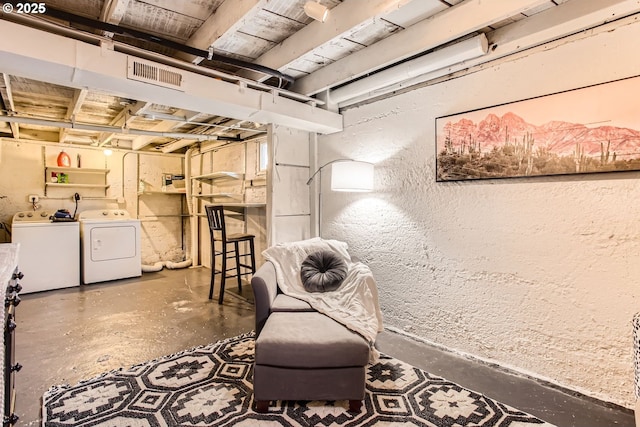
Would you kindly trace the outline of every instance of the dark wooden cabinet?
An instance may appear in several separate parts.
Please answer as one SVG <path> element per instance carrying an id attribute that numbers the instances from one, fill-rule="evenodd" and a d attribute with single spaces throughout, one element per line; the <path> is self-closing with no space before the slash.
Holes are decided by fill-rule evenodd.
<path id="1" fill-rule="evenodd" d="M 3 426 L 11 426 L 17 423 L 18 417 L 15 413 L 16 394 L 15 389 L 15 377 L 22 367 L 15 359 L 15 336 L 17 327 L 16 318 L 16 309 L 20 302 L 19 294 L 22 288 L 20 281 L 23 276 L 17 265 L 17 245 L 12 244 L 8 245 L 2 244 L 0 248 L 0 280 L 0 295 L 4 294 L 4 340 L 3 345 L 0 349 L 1 360 L 3 361 L 2 380 L 2 385 L 0 392 L 2 404 L 0 416 L 3 421 Z"/>

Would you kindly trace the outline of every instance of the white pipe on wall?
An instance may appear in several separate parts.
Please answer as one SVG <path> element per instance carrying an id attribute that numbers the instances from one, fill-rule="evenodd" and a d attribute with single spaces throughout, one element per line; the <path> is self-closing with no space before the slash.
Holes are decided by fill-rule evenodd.
<path id="1" fill-rule="evenodd" d="M 47 141 L 43 141 L 23 139 L 3 138 L 0 137 L 0 141 L 6 141 L 11 143 L 30 144 L 40 146 L 60 148 L 73 148 L 85 150 L 93 150 L 103 152 L 105 148 L 86 145 L 82 145 L 67 143 L 62 143 Z M 144 155 L 152 155 L 166 157 L 183 157 L 183 154 L 157 152 L 145 151 Z M 114 152 L 125 152 L 123 153 L 131 152 L 132 150 L 119 147 L 119 148 L 112 147 L 110 149 Z"/>
<path id="2" fill-rule="evenodd" d="M 371 91 L 412 78 L 433 71 L 444 68 L 463 61 L 479 57 L 487 53 L 488 49 L 488 42 L 484 33 L 474 37 L 414 59 L 359 80 L 329 92 L 329 102 L 336 104 L 367 93 Z"/>
<path id="3" fill-rule="evenodd" d="M 186 202 L 190 220 L 191 242 L 191 253 L 186 255 L 190 255 L 191 263 L 194 266 L 199 266 L 198 245 L 198 232 L 199 219 L 194 210 L 194 198 L 192 192 L 193 191 L 191 182 L 192 172 L 192 160 L 193 152 L 197 149 L 193 148 L 188 148 L 185 154 L 185 178 Z"/>
<path id="4" fill-rule="evenodd" d="M 110 132 L 120 134 L 126 134 L 165 137 L 179 139 L 189 139 L 199 141 L 204 141 L 217 140 L 220 138 L 216 135 L 212 135 L 174 132 L 162 132 L 125 128 L 103 125 L 92 125 L 68 122 L 42 119 L 37 119 L 13 116 L 0 116 L 0 122 L 19 123 L 66 128 L 81 130 L 101 132 Z"/>

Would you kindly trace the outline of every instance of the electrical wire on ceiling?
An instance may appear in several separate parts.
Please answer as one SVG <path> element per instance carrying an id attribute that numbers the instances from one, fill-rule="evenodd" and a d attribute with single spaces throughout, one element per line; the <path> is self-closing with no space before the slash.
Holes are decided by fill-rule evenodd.
<path id="1" fill-rule="evenodd" d="M 213 52 L 213 49 L 205 50 L 186 45 L 161 37 L 141 31 L 88 18 L 69 13 L 52 7 L 47 5 L 45 14 L 43 15 L 86 26 L 90 28 L 106 31 L 123 36 L 127 36 L 154 43 L 192 55 L 205 58 L 199 65 L 209 68 L 215 68 L 215 62 L 221 63 L 261 73 L 275 78 L 278 82 L 277 88 L 285 88 L 294 83 L 294 78 L 274 69 L 238 59 L 220 55 Z"/>

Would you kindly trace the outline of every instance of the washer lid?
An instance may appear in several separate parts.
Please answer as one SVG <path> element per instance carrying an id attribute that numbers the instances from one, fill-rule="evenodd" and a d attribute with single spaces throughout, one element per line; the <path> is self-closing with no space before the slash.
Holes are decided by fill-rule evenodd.
<path id="1" fill-rule="evenodd" d="M 51 213 L 44 211 L 22 211 L 16 213 L 13 217 L 12 221 L 15 223 L 51 223 L 50 219 Z"/>

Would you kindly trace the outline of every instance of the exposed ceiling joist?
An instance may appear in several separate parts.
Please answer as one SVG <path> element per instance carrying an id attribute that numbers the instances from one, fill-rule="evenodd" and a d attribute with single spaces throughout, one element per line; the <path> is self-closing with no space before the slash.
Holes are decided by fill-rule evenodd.
<path id="1" fill-rule="evenodd" d="M 134 105 L 126 106 L 109 124 L 112 126 L 120 126 L 125 129 L 136 117 L 136 115 L 141 114 L 152 104 L 148 102 L 137 101 Z M 100 134 L 96 145 L 101 147 L 107 144 L 116 134 L 115 132 L 106 132 Z"/>
<path id="2" fill-rule="evenodd" d="M 382 17 L 403 7 L 412 2 L 411 0 L 374 0 L 366 2 L 356 1 L 345 1 L 332 9 L 325 23 L 314 21 L 277 45 L 259 57 L 254 62 L 267 67 L 281 70 L 302 56 L 347 32 L 368 22 Z M 254 80 L 264 79 L 263 75 L 253 72 L 245 71 L 240 74 Z M 413 0 L 413 2 L 419 2 L 424 0 Z"/>
<path id="3" fill-rule="evenodd" d="M 192 144 L 194 142 L 187 139 L 180 139 L 164 145 L 161 150 L 164 153 L 170 153 L 179 150 Z M 210 126 L 200 126 L 190 131 L 190 133 L 197 134 L 202 134 L 217 135 L 219 132 L 212 132 Z M 212 119 L 209 124 L 216 125 L 217 119 Z"/>
<path id="4" fill-rule="evenodd" d="M 81 89 L 76 89 L 67 109 L 67 112 L 65 116 L 65 120 L 72 120 L 80 110 L 85 99 L 89 91 L 85 88 Z"/>
<path id="5" fill-rule="evenodd" d="M 599 0 L 595 2 L 584 2 L 569 1 L 554 8 L 542 12 L 527 19 L 498 29 L 492 32 L 490 42 L 503 52 L 503 55 L 573 34 L 580 31 L 636 13 L 640 12 L 640 2 L 636 0 Z"/>
<path id="6" fill-rule="evenodd" d="M 119 24 L 124 16 L 131 0 L 106 0 L 103 6 L 103 9 L 100 16 L 101 21 L 113 24 Z"/>
<path id="7" fill-rule="evenodd" d="M 94 140 L 91 135 L 88 134 L 82 135 L 67 133 L 65 138 L 64 143 L 78 144 L 87 146 L 93 144 Z M 62 129 L 65 130 L 67 129 Z"/>
<path id="8" fill-rule="evenodd" d="M 10 77 L 6 72 L 2 74 L 4 85 L 4 87 L 0 89 L 0 95 L 6 107 L 8 107 L 12 112 L 16 110 L 13 98 L 12 90 L 11 86 Z M 20 137 L 20 129 L 18 124 L 14 123 L 10 123 L 10 128 L 14 138 L 19 139 Z"/>
<path id="9" fill-rule="evenodd" d="M 161 151 L 164 153 L 171 153 L 193 144 L 193 141 L 185 139 L 181 139 L 176 141 L 175 141 L 166 145 L 166 146 L 162 147 Z"/>
<path id="10" fill-rule="evenodd" d="M 160 122 L 151 128 L 152 131 L 157 132 L 164 132 L 169 131 L 175 128 L 179 124 L 180 120 L 183 120 L 187 115 L 192 113 L 191 111 L 179 110 L 171 115 L 175 117 L 175 121 L 170 121 L 168 120 Z M 153 136 L 141 136 L 134 139 L 132 143 L 132 149 L 135 151 L 140 150 L 144 148 L 150 144 L 153 139 Z"/>
<path id="11" fill-rule="evenodd" d="M 436 47 L 486 27 L 529 9 L 547 3 L 547 0 L 485 0 L 481 1 L 466 1 L 443 11 L 406 29 L 369 46 L 297 80 L 293 87 L 294 91 L 308 95 L 315 94 L 330 88 Z"/>
<path id="12" fill-rule="evenodd" d="M 67 109 L 65 116 L 65 120 L 75 120 L 75 117 L 80 110 L 85 99 L 88 93 L 88 89 L 82 88 L 84 89 L 76 89 Z M 68 134 L 68 128 L 61 128 L 59 134 L 59 142 L 65 142 L 67 138 Z"/>
<path id="13" fill-rule="evenodd" d="M 103 6 L 100 16 L 100 20 L 104 22 L 116 25 L 120 23 L 124 16 L 131 0 L 106 0 Z M 113 33 L 106 31 L 101 32 L 107 37 L 113 37 Z"/>
<path id="14" fill-rule="evenodd" d="M 47 142 L 56 143 L 58 139 L 59 132 L 57 131 L 37 129 L 31 129 L 27 128 L 22 130 L 20 134 L 22 139 L 27 140 L 35 140 Z M 0 119 L 2 118 L 0 115 Z"/>
<path id="15" fill-rule="evenodd" d="M 250 20 L 269 0 L 226 0 L 198 29 L 187 42 L 188 45 L 199 49 L 207 50 L 220 38 L 232 33 L 243 24 L 246 20 Z M 197 64 L 201 62 L 204 58 L 184 53 L 178 53 L 178 57 L 184 60 Z"/>
<path id="16" fill-rule="evenodd" d="M 258 129 L 252 130 L 245 126 L 246 120 L 232 120 L 228 121 L 223 124 L 217 124 L 215 120 L 211 120 L 207 125 L 196 128 L 191 132 L 198 134 L 217 135 L 221 135 L 233 130 L 245 130 L 236 137 L 239 142 L 259 137 L 262 134 L 266 135 L 267 131 Z M 187 139 L 181 139 L 168 144 L 160 150 L 164 153 L 170 153 L 179 150 L 192 144 L 194 142 Z M 218 129 L 211 130 L 212 127 Z M 223 137 L 220 138 L 224 140 Z"/>

